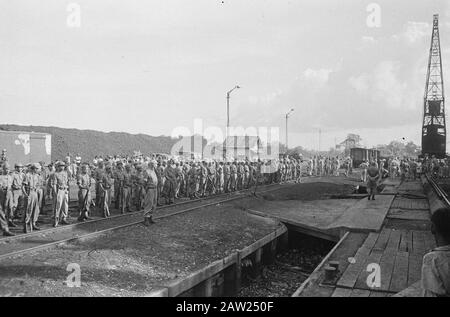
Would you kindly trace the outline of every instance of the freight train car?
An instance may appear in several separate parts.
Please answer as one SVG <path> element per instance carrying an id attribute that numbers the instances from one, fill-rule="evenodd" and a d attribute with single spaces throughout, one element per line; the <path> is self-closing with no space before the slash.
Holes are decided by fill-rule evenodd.
<path id="1" fill-rule="evenodd" d="M 358 167 L 362 162 L 367 160 L 369 161 L 373 160 L 377 161 L 380 157 L 380 151 L 375 149 L 357 148 L 351 148 L 350 150 L 350 154 L 352 158 L 354 167 Z"/>
<path id="2" fill-rule="evenodd" d="M 6 131 L 0 130 L 0 150 L 6 150 L 6 157 L 11 166 L 17 163 L 28 164 L 28 163 L 41 162 L 50 163 L 51 159 L 51 135 L 44 133 L 13 131 Z"/>

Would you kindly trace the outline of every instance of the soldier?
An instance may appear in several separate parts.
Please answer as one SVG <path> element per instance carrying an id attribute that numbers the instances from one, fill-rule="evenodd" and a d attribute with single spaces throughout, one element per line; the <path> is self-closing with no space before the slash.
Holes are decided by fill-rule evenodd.
<path id="1" fill-rule="evenodd" d="M 175 199 L 175 190 L 177 179 L 177 172 L 174 166 L 174 161 L 171 159 L 168 164 L 166 169 L 165 170 L 164 175 L 165 179 L 164 190 L 164 195 L 166 200 L 166 204 L 173 204 Z"/>
<path id="2" fill-rule="evenodd" d="M 100 189 L 102 194 L 100 204 L 103 213 L 103 217 L 106 218 L 110 216 L 111 195 L 111 191 L 113 184 L 112 166 L 109 163 L 106 167 L 105 171 L 102 178 L 99 183 Z"/>
<path id="3" fill-rule="evenodd" d="M 182 167 L 179 162 L 176 162 L 175 167 L 177 179 L 176 183 L 175 194 L 175 198 L 179 198 L 180 190 L 182 188 L 183 178 L 183 172 Z"/>
<path id="4" fill-rule="evenodd" d="M 0 177 L 0 203 L 2 208 L 5 213 L 6 218 L 8 222 L 8 227 L 16 227 L 13 221 L 14 216 L 13 211 L 13 198 L 12 185 L 13 179 L 9 169 L 9 163 L 4 161 L 2 169 L 2 174 Z"/>
<path id="5" fill-rule="evenodd" d="M 7 163 L 7 151 L 8 150 L 4 149 L 3 148 L 0 160 L 0 165 L 3 165 L 6 161 Z"/>
<path id="6" fill-rule="evenodd" d="M 217 174 L 217 190 L 219 194 L 223 193 L 224 189 L 224 169 L 223 162 L 219 162 L 216 166 L 217 166 L 216 170 Z"/>
<path id="7" fill-rule="evenodd" d="M 369 193 L 368 200 L 375 200 L 375 194 L 378 183 L 378 181 L 380 178 L 379 170 L 377 166 L 376 162 L 371 162 L 370 166 L 367 171 L 368 176 L 367 179 L 367 188 Z"/>
<path id="8" fill-rule="evenodd" d="M 207 172 L 206 162 L 204 161 L 203 160 L 200 164 L 199 169 L 199 174 L 200 176 L 199 180 L 200 184 L 199 185 L 199 196 L 201 197 L 205 197 L 206 192 L 207 180 L 208 170 Z"/>
<path id="9" fill-rule="evenodd" d="M 3 232 L 3 236 L 14 236 L 14 234 L 10 232 L 9 227 L 17 227 L 13 222 L 12 206 L 12 202 L 13 198 L 11 187 L 12 183 L 12 177 L 9 173 L 9 165 L 7 161 L 4 161 L 2 167 L 3 173 L 0 177 L 0 226 Z"/>
<path id="10" fill-rule="evenodd" d="M 131 165 L 127 164 L 125 167 L 125 171 L 123 174 L 122 186 L 121 207 L 121 213 L 124 215 L 125 211 L 130 212 L 131 200 L 131 191 L 133 183 L 133 176 L 131 170 Z"/>
<path id="11" fill-rule="evenodd" d="M 23 170 L 23 166 L 21 163 L 17 163 L 16 165 L 15 163 L 15 170 L 12 175 L 12 183 L 11 187 L 12 187 L 13 199 L 12 212 L 15 220 L 16 219 L 20 219 L 20 213 L 22 209 L 23 205 L 23 201 L 22 184 L 24 176 Z"/>
<path id="12" fill-rule="evenodd" d="M 156 168 L 156 172 L 158 179 L 158 189 L 157 187 L 158 193 L 158 206 L 160 206 L 160 200 L 162 196 L 164 185 L 165 180 L 164 178 L 164 174 L 165 168 L 163 164 L 164 163 L 160 161 L 158 164 L 158 167 Z"/>
<path id="13" fill-rule="evenodd" d="M 144 174 L 142 169 L 142 165 L 138 164 L 136 167 L 136 172 L 134 176 L 134 181 L 135 203 L 136 208 L 138 211 L 143 210 L 144 206 L 145 190 L 145 183 Z"/>
<path id="14" fill-rule="evenodd" d="M 147 226 L 154 223 L 153 216 L 157 206 L 157 191 L 158 179 L 156 174 L 155 169 L 156 162 L 152 160 L 148 163 L 148 169 L 145 170 L 145 175 L 146 185 L 145 183 L 146 192 L 144 202 L 145 207 L 144 212 L 144 224 Z"/>
<path id="15" fill-rule="evenodd" d="M 232 192 L 236 191 L 237 187 L 238 173 L 237 164 L 235 160 L 232 165 L 230 167 L 230 180 L 231 184 L 230 185 L 230 189 Z"/>
<path id="16" fill-rule="evenodd" d="M 23 219 L 24 227 L 24 233 L 32 232 L 34 230 L 41 230 L 36 224 L 39 216 L 39 202 L 37 190 L 40 185 L 41 181 L 39 179 L 40 177 L 37 171 L 40 165 L 36 164 L 32 164 L 30 167 L 30 171 L 25 176 L 22 183 L 22 190 L 23 194 L 27 199 L 27 204 Z"/>
<path id="17" fill-rule="evenodd" d="M 81 164 L 81 170 L 77 177 L 77 184 L 79 188 L 78 195 L 79 214 L 78 221 L 84 221 L 89 219 L 89 214 L 91 202 L 90 192 L 91 182 L 91 178 L 88 172 L 87 164 Z"/>
<path id="18" fill-rule="evenodd" d="M 57 227 L 61 219 L 61 224 L 68 224 L 67 220 L 68 214 L 68 204 L 69 198 L 68 193 L 69 177 L 68 172 L 64 170 L 65 164 L 64 162 L 58 162 L 56 171 L 53 175 L 51 182 L 53 190 L 55 194 L 54 222 L 53 226 Z"/>
<path id="19" fill-rule="evenodd" d="M 199 173 L 197 169 L 196 163 L 194 162 L 188 172 L 188 195 L 190 199 L 193 199 L 198 198 L 197 193 L 199 189 Z"/>
<path id="20" fill-rule="evenodd" d="M 207 172 L 207 185 L 208 193 L 209 195 L 213 195 L 215 192 L 216 173 L 215 167 L 213 163 L 211 162 L 208 163 Z"/>
<path id="21" fill-rule="evenodd" d="M 250 170 L 249 163 L 247 160 L 244 164 L 243 169 L 244 167 L 243 180 L 243 187 L 245 188 L 249 188 L 250 184 L 249 185 L 250 177 Z"/>
<path id="22" fill-rule="evenodd" d="M 95 193 L 96 193 L 95 202 L 96 206 L 100 206 L 100 201 L 102 196 L 100 184 L 101 181 L 105 172 L 104 167 L 103 161 L 98 160 L 98 165 L 94 173 L 94 177 L 96 182 L 96 186 Z"/>
<path id="23" fill-rule="evenodd" d="M 122 192 L 123 174 L 123 163 L 120 161 L 117 162 L 117 167 L 113 174 L 114 178 L 114 195 L 115 209 L 120 209 L 120 204 L 122 195 L 121 190 Z"/>
<path id="24" fill-rule="evenodd" d="M 226 163 L 223 168 L 224 182 L 224 191 L 225 193 L 229 193 L 230 191 L 230 186 L 231 180 L 230 182 L 231 175 L 230 162 L 226 162 Z"/>

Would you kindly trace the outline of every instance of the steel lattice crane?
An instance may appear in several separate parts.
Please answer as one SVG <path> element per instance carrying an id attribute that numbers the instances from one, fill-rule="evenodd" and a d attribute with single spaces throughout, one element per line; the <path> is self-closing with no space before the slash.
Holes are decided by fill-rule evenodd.
<path id="1" fill-rule="evenodd" d="M 422 155 L 428 154 L 430 157 L 434 155 L 438 158 L 443 158 L 446 154 L 446 123 L 445 118 L 444 87 L 442 69 L 442 64 L 438 23 L 439 17 L 437 14 L 433 16 L 433 26 L 426 81 L 424 99 L 424 107 L 422 133 Z"/>

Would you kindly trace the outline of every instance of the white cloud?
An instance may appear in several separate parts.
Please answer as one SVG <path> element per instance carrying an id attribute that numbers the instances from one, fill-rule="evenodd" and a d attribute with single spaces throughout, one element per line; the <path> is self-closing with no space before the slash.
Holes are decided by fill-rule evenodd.
<path id="1" fill-rule="evenodd" d="M 355 77 L 354 76 L 350 77 L 348 81 L 351 87 L 352 87 L 358 91 L 363 92 L 367 91 L 369 88 L 369 78 L 367 74 L 362 74 L 362 75 Z"/>
<path id="2" fill-rule="evenodd" d="M 320 84 L 324 84 L 328 81 L 330 73 L 334 70 L 330 69 L 326 69 L 324 68 L 320 69 L 316 69 L 308 68 L 302 74 L 304 79 L 311 80 L 316 82 Z"/>
<path id="3" fill-rule="evenodd" d="M 424 22 L 420 22 L 408 21 L 404 27 L 404 30 L 399 34 L 392 35 L 395 40 L 405 40 L 408 44 L 413 44 L 423 38 L 423 37 L 430 36 L 432 26 L 428 23 Z"/>
<path id="4" fill-rule="evenodd" d="M 370 36 L 362 36 L 362 40 L 361 38 L 363 44 L 371 44 L 376 43 L 376 39 L 374 37 Z"/>

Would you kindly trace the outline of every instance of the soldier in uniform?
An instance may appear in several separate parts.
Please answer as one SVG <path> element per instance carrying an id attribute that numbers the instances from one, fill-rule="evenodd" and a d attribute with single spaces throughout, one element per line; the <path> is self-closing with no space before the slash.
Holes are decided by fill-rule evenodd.
<path id="1" fill-rule="evenodd" d="M 59 223 L 64 224 L 68 224 L 67 220 L 68 214 L 68 206 L 69 198 L 68 194 L 69 176 L 66 170 L 64 170 L 65 164 L 64 162 L 58 162 L 57 165 L 57 170 L 53 175 L 51 183 L 52 185 L 53 191 L 55 194 L 54 223 L 53 227 L 57 227 Z"/>
<path id="2" fill-rule="evenodd" d="M 16 227 L 13 221 L 14 216 L 13 209 L 13 198 L 12 185 L 13 179 L 10 173 L 9 168 L 9 163 L 4 161 L 2 169 L 2 174 L 0 177 L 0 184 L 1 188 L 0 195 L 0 206 L 5 214 L 7 222 L 9 227 Z"/>
<path id="3" fill-rule="evenodd" d="M 250 180 L 250 170 L 249 163 L 247 160 L 244 164 L 243 169 L 244 167 L 243 180 L 244 188 L 249 188 L 250 186 L 249 182 Z"/>
<path id="4" fill-rule="evenodd" d="M 106 218 L 110 216 L 111 194 L 112 187 L 113 185 L 113 181 L 112 168 L 110 164 L 108 164 L 103 175 L 102 179 L 101 179 L 99 184 L 101 191 L 102 194 L 100 203 L 101 209 L 103 213 L 103 217 Z"/>
<path id="5" fill-rule="evenodd" d="M 123 174 L 121 200 L 121 213 L 124 215 L 125 211 L 130 212 L 131 200 L 131 191 L 133 183 L 133 176 L 131 170 L 131 165 L 127 164 L 125 167 L 125 171 Z"/>
<path id="6" fill-rule="evenodd" d="M 190 199 L 193 199 L 198 198 L 197 193 L 199 189 L 199 173 L 197 169 L 196 163 L 194 162 L 188 172 L 188 195 Z"/>
<path id="7" fill-rule="evenodd" d="M 165 169 L 162 162 L 159 162 L 158 165 L 157 169 L 156 167 L 156 172 L 158 179 L 158 188 L 157 186 L 158 194 L 158 205 L 161 205 L 160 202 L 161 199 L 164 186 L 164 180 L 165 182 L 164 175 L 164 171 Z"/>
<path id="8" fill-rule="evenodd" d="M 233 192 L 237 190 L 238 172 L 237 163 L 235 160 L 232 165 L 230 167 L 230 182 L 231 182 L 230 186 L 230 190 Z"/>
<path id="9" fill-rule="evenodd" d="M 13 217 L 12 212 L 12 193 L 11 189 L 12 181 L 12 177 L 9 173 L 9 165 L 6 160 L 2 165 L 3 173 L 0 177 L 0 227 L 3 232 L 3 236 L 14 236 L 14 234 L 10 232 L 9 228 L 10 226 L 15 227 L 15 225 L 12 220 Z"/>
<path id="10" fill-rule="evenodd" d="M 23 170 L 23 166 L 21 163 L 17 163 L 16 165 L 15 163 L 15 170 L 12 175 L 12 183 L 11 187 L 12 187 L 13 199 L 12 212 L 15 220 L 16 219 L 20 219 L 20 213 L 22 209 L 23 205 L 23 199 L 22 184 L 24 176 Z"/>
<path id="11" fill-rule="evenodd" d="M 154 223 L 153 216 L 157 206 L 157 191 L 158 179 L 156 174 L 155 169 L 156 162 L 152 160 L 148 164 L 148 169 L 144 170 L 145 177 L 144 175 L 145 181 L 145 187 L 146 191 L 144 201 L 145 208 L 144 209 L 144 224 L 147 226 Z"/>
<path id="12" fill-rule="evenodd" d="M 206 192 L 207 180 L 208 170 L 207 172 L 206 162 L 204 161 L 203 160 L 200 164 L 199 169 L 199 174 L 200 176 L 199 180 L 200 184 L 199 185 L 199 196 L 201 197 L 205 197 Z"/>
<path id="13" fill-rule="evenodd" d="M 165 178 L 164 190 L 164 195 L 166 200 L 166 204 L 173 204 L 175 199 L 175 190 L 177 179 L 177 172 L 174 166 L 174 161 L 171 159 L 168 164 L 165 170 L 164 174 Z"/>
<path id="14" fill-rule="evenodd" d="M 37 163 L 30 165 L 30 171 L 25 176 L 23 180 L 22 187 L 23 194 L 27 199 L 27 204 L 23 219 L 24 227 L 24 233 L 30 232 L 34 230 L 41 230 L 36 224 L 39 216 L 39 208 L 38 189 L 41 183 L 40 176 L 37 172 L 37 170 L 39 167 Z"/>
<path id="15" fill-rule="evenodd" d="M 214 164 L 211 162 L 208 163 L 207 172 L 207 185 L 208 193 L 209 195 L 213 195 L 215 192 L 216 176 L 216 172 Z"/>
<path id="16" fill-rule="evenodd" d="M 118 160 L 116 169 L 113 174 L 114 178 L 114 195 L 115 209 L 120 209 L 120 206 L 122 194 L 121 191 L 122 191 L 123 173 L 123 164 L 120 160 L 119 162 Z"/>
<path id="17" fill-rule="evenodd" d="M 223 162 L 220 162 L 216 164 L 217 168 L 216 167 L 217 174 L 217 190 L 219 194 L 223 193 L 224 189 L 224 169 Z"/>
<path id="18" fill-rule="evenodd" d="M 367 171 L 367 187 L 369 194 L 368 200 L 375 200 L 375 194 L 378 183 L 378 182 L 380 178 L 379 170 L 377 165 L 376 162 L 371 162 L 369 167 Z"/>
<path id="19" fill-rule="evenodd" d="M 144 206 L 145 190 L 145 183 L 144 174 L 142 168 L 142 164 L 141 166 L 140 164 L 136 166 L 136 172 L 134 176 L 135 199 L 135 203 L 137 211 L 143 210 Z"/>
<path id="20" fill-rule="evenodd" d="M 89 219 L 89 214 L 91 202 L 90 192 L 91 182 L 91 178 L 88 172 L 87 164 L 81 164 L 81 170 L 77 177 L 77 184 L 79 188 L 78 195 L 79 214 L 78 221 L 84 221 Z"/>
<path id="21" fill-rule="evenodd" d="M 102 195 L 101 190 L 100 183 L 103 177 L 104 172 L 105 173 L 103 161 L 98 161 L 98 165 L 94 173 L 94 177 L 96 182 L 96 186 L 95 193 L 96 193 L 95 202 L 96 206 L 100 206 L 100 202 Z"/>
<path id="22" fill-rule="evenodd" d="M 226 163 L 223 168 L 224 180 L 224 191 L 225 193 L 229 193 L 230 191 L 230 181 L 231 175 L 230 162 L 226 162 Z"/>

